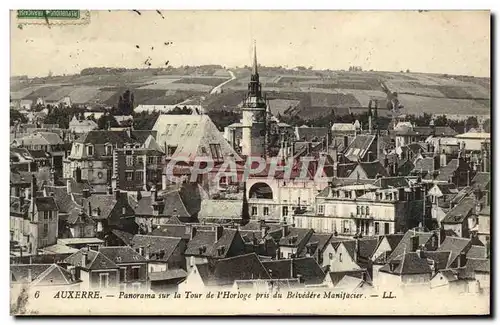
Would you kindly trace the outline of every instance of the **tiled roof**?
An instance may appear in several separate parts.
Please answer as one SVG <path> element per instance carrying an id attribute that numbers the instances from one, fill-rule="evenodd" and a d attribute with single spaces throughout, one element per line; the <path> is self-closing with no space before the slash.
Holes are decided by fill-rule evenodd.
<path id="1" fill-rule="evenodd" d="M 418 172 L 424 172 L 431 173 L 434 171 L 435 163 L 434 158 L 429 157 L 425 157 L 417 160 L 415 162 L 413 171 Z"/>
<path id="2" fill-rule="evenodd" d="M 297 247 L 301 248 L 299 246 L 305 245 L 308 240 L 313 233 L 313 229 L 294 228 L 290 227 L 289 226 L 287 235 L 285 237 L 281 237 L 279 244 L 281 246 L 288 246 Z M 297 253 L 301 254 L 300 253 L 299 250 Z"/>
<path id="3" fill-rule="evenodd" d="M 110 143 L 116 145 L 123 146 L 124 143 L 130 143 L 134 142 L 129 136 L 127 132 L 122 130 L 118 131 L 104 130 L 93 130 L 89 132 L 82 135 L 74 141 L 77 142 L 87 144 L 103 144 Z"/>
<path id="4" fill-rule="evenodd" d="M 125 245 L 130 245 L 134 236 L 133 234 L 120 230 L 116 229 L 112 229 L 111 232 L 121 240 L 122 240 Z"/>
<path id="5" fill-rule="evenodd" d="M 471 182 L 471 185 L 473 188 L 477 188 L 481 190 L 489 190 L 490 188 L 491 177 L 490 173 L 484 172 L 478 172 L 475 176 Z"/>
<path id="6" fill-rule="evenodd" d="M 61 285 L 59 286 L 69 285 L 77 282 L 69 271 L 56 264 L 53 264 L 42 273 L 34 280 L 32 285 L 51 285 L 49 286 Z"/>
<path id="7" fill-rule="evenodd" d="M 490 259 L 480 258 L 482 259 L 471 258 L 467 258 L 466 268 L 475 271 L 473 272 L 490 273 L 491 271 Z"/>
<path id="8" fill-rule="evenodd" d="M 449 181 L 450 177 L 452 177 L 454 172 L 459 169 L 462 170 L 466 171 L 468 168 L 467 163 L 462 159 L 453 159 L 444 167 L 440 168 L 440 169 L 439 173 L 435 180 L 442 181 Z"/>
<path id="9" fill-rule="evenodd" d="M 357 135 L 354 139 L 348 146 L 344 154 L 348 159 L 352 161 L 356 161 L 364 156 L 370 147 L 372 143 L 376 140 L 376 135 Z M 376 152 L 372 154 L 376 156 Z"/>
<path id="10" fill-rule="evenodd" d="M 446 237 L 442 244 L 438 247 L 437 251 L 450 251 L 451 253 L 448 263 L 448 267 L 457 259 L 462 252 L 465 253 L 469 250 L 472 244 L 472 240 L 468 238 L 456 237 Z"/>
<path id="11" fill-rule="evenodd" d="M 389 176 L 386 169 L 383 166 L 379 161 L 374 161 L 372 162 L 360 162 L 359 165 L 364 171 L 366 173 L 367 177 L 371 179 L 375 179 L 378 175 L 382 177 L 387 177 Z"/>
<path id="12" fill-rule="evenodd" d="M 149 280 L 152 281 L 162 281 L 178 279 L 183 279 L 187 277 L 187 273 L 185 270 L 181 269 L 168 269 L 170 270 L 159 272 L 149 272 Z"/>
<path id="13" fill-rule="evenodd" d="M 328 132 L 328 128 L 326 127 L 297 127 L 295 131 L 296 131 L 296 136 L 298 140 L 313 141 L 321 141 L 322 139 L 323 138 L 327 136 Z"/>
<path id="14" fill-rule="evenodd" d="M 448 263 L 451 253 L 450 251 L 425 251 L 424 253 L 424 257 L 426 258 L 434 261 L 436 268 L 436 270 L 440 270 L 444 269 L 448 267 Z"/>
<path id="15" fill-rule="evenodd" d="M 289 279 L 301 277 L 301 279 L 306 284 L 318 284 L 322 282 L 325 276 L 323 271 L 314 258 L 310 257 L 305 257 L 301 258 L 277 260 L 262 261 L 263 265 L 272 279 Z"/>
<path id="16" fill-rule="evenodd" d="M 183 239 L 176 237 L 157 236 L 145 235 L 135 235 L 132 240 L 131 244 L 132 248 L 136 249 L 142 247 L 145 251 L 149 250 L 149 254 L 157 254 L 159 260 L 167 261 L 181 241 Z"/>
<path id="17" fill-rule="evenodd" d="M 376 181 L 372 184 L 374 185 L 384 189 L 386 189 L 390 187 L 395 188 L 407 187 L 409 186 L 408 179 L 405 177 L 381 177 L 381 178 L 374 180 Z"/>
<path id="18" fill-rule="evenodd" d="M 476 205 L 473 198 L 465 198 L 461 201 L 453 208 L 448 212 L 441 222 L 445 224 L 461 224 L 472 212 Z"/>
<path id="19" fill-rule="evenodd" d="M 224 220 L 229 219 L 242 219 L 242 214 L 243 200 L 217 200 L 207 199 L 201 201 L 201 208 L 198 214 L 198 217 L 200 220 L 205 219 L 220 219 Z"/>
<path id="20" fill-rule="evenodd" d="M 394 259 L 402 255 L 406 252 L 411 252 L 411 237 L 416 236 L 418 237 L 418 246 L 425 245 L 427 244 L 434 234 L 430 232 L 422 232 L 410 230 L 405 233 L 403 237 L 388 258 L 389 261 Z"/>
<path id="21" fill-rule="evenodd" d="M 178 237 L 186 239 L 189 239 L 191 235 L 189 231 L 186 234 L 187 228 L 185 225 L 170 224 L 166 224 L 168 225 L 160 225 L 149 234 L 147 235 L 157 236 Z"/>
<path id="22" fill-rule="evenodd" d="M 455 184 L 451 183 L 445 183 L 447 184 L 439 183 L 435 185 L 439 188 L 439 189 L 443 195 L 456 194 L 458 193 L 458 190 Z"/>
<path id="23" fill-rule="evenodd" d="M 35 204 L 37 208 L 38 211 L 56 211 L 59 209 L 58 208 L 54 199 L 54 197 L 36 197 L 35 200 Z"/>
<path id="24" fill-rule="evenodd" d="M 379 271 L 382 272 L 401 275 L 424 274 L 431 274 L 432 272 L 426 258 L 422 258 L 415 252 L 410 252 L 403 255 L 401 255 L 396 259 L 391 261 L 387 264 L 382 267 Z M 390 265 L 392 263 L 396 264 L 392 271 Z"/>
<path id="25" fill-rule="evenodd" d="M 367 259 L 371 258 L 377 247 L 378 243 L 378 239 L 376 238 L 362 238 L 358 240 L 358 256 L 360 257 L 367 258 Z"/>
<path id="26" fill-rule="evenodd" d="M 35 280 L 42 273 L 52 266 L 52 264 L 10 264 L 10 271 L 14 278 L 15 282 L 19 283 L 20 282 L 28 282 L 30 273 L 31 271 L 31 281 Z"/>
<path id="27" fill-rule="evenodd" d="M 394 250 L 403 238 L 404 236 L 404 234 L 389 234 L 383 236 L 386 238 L 388 243 L 391 248 L 391 250 Z"/>
<path id="28" fill-rule="evenodd" d="M 87 256 L 85 265 L 82 266 L 83 255 L 86 248 L 82 248 L 77 252 L 66 258 L 63 262 L 76 266 L 80 266 L 90 270 L 113 269 L 117 269 L 118 267 L 113 261 L 103 254 L 101 252 L 90 250 L 87 251 Z"/>
<path id="29" fill-rule="evenodd" d="M 146 259 L 129 246 L 109 246 L 105 247 L 100 247 L 99 252 L 106 256 L 108 258 L 113 261 L 117 264 L 126 263 L 135 263 L 146 262 Z"/>
<path id="30" fill-rule="evenodd" d="M 311 236 L 308 241 L 308 245 L 310 243 L 316 243 L 317 245 L 317 251 L 318 249 L 320 253 L 326 248 L 328 243 L 329 243 L 333 236 L 333 234 L 327 233 L 320 233 L 314 232 Z M 313 254 L 315 253 L 314 251 Z"/>
<path id="31" fill-rule="evenodd" d="M 486 247 L 482 246 L 472 245 L 468 251 L 467 252 L 466 257 L 469 259 L 473 258 L 476 259 L 483 259 L 487 257 L 487 252 Z"/>
<path id="32" fill-rule="evenodd" d="M 355 277 L 361 279 L 363 278 L 363 274 L 365 276 L 368 282 L 372 281 L 367 271 L 368 270 L 360 269 L 358 270 L 352 270 L 333 272 L 329 272 L 327 275 L 331 280 L 334 286 L 335 286 L 347 275 L 353 277 Z"/>
<path id="33" fill-rule="evenodd" d="M 213 246 L 216 241 L 216 232 L 211 230 L 198 230 L 193 238 L 188 242 L 186 250 L 184 255 L 208 255 L 208 250 Z"/>
<path id="34" fill-rule="evenodd" d="M 68 194 L 67 189 L 66 187 L 46 187 L 47 191 L 54 194 L 54 198 L 57 205 L 60 213 L 68 213 L 74 209 L 78 207 L 78 206 L 73 200 L 70 194 Z"/>
<path id="35" fill-rule="evenodd" d="M 107 219 L 111 217 L 112 212 L 116 213 L 122 216 L 122 210 L 117 211 L 114 206 L 125 207 L 125 215 L 134 215 L 133 209 L 129 206 L 127 197 L 127 193 L 121 193 L 118 202 L 116 199 L 115 194 L 93 194 L 89 197 L 83 199 L 82 206 L 88 210 L 89 204 L 92 210 L 98 209 L 100 213 L 96 216 L 92 215 L 92 219 Z"/>
<path id="36" fill-rule="evenodd" d="M 238 280 L 270 279 L 270 276 L 255 253 L 251 253 L 249 254 L 241 255 L 234 257 L 217 260 L 214 264 L 216 265 L 202 264 L 197 265 L 200 275 L 205 285 L 219 285 L 217 286 L 231 285 Z"/>

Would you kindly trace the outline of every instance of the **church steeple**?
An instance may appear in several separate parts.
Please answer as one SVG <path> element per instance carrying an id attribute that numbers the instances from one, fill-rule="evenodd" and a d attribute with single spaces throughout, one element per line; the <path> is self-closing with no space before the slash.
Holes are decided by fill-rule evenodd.
<path id="1" fill-rule="evenodd" d="M 254 40 L 254 48 L 253 63 L 252 72 L 250 80 L 250 82 L 248 85 L 248 96 L 251 96 L 260 98 L 261 96 L 261 85 L 259 80 L 258 67 L 257 59 L 256 44 Z"/>
<path id="2" fill-rule="evenodd" d="M 257 58 L 256 45 L 256 41 L 254 41 L 254 47 L 253 64 L 252 75 L 254 75 L 258 76 L 258 69 Z"/>

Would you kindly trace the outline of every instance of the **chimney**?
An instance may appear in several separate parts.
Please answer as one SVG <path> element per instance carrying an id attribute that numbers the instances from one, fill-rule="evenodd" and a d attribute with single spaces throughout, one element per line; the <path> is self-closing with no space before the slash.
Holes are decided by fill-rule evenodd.
<path id="1" fill-rule="evenodd" d="M 416 252 L 418 248 L 419 238 L 418 236 L 414 235 L 415 236 L 411 236 L 410 241 L 411 248 L 411 252 Z"/>
<path id="2" fill-rule="evenodd" d="M 348 141 L 349 143 L 348 138 L 348 136 L 344 136 L 344 140 L 343 138 L 344 142 L 343 140 L 344 148 L 343 147 L 344 151 L 348 146 Z"/>
<path id="3" fill-rule="evenodd" d="M 71 189 L 71 179 L 67 179 L 66 184 L 67 189 L 67 193 L 70 194 L 72 192 Z"/>
<path id="4" fill-rule="evenodd" d="M 373 153 L 372 151 L 368 151 L 367 154 L 367 162 L 371 162 L 373 158 Z"/>
<path id="5" fill-rule="evenodd" d="M 91 216 L 92 216 L 91 202 L 89 200 L 88 202 L 88 215 Z"/>
<path id="6" fill-rule="evenodd" d="M 309 156 L 312 152 L 312 142 L 309 141 L 307 144 L 307 153 Z"/>
<path id="7" fill-rule="evenodd" d="M 115 199 L 116 200 L 118 201 L 120 197 L 120 191 L 119 189 L 115 189 L 114 191 Z"/>
<path id="8" fill-rule="evenodd" d="M 162 190 L 166 190 L 167 188 L 167 175 L 168 174 L 164 173 L 162 175 Z"/>
<path id="9" fill-rule="evenodd" d="M 155 187 L 153 186 L 151 189 L 151 193 L 152 201 L 155 202 L 157 201 L 157 192 Z"/>
<path id="10" fill-rule="evenodd" d="M 107 193 L 111 195 L 112 193 L 113 195 L 113 188 L 110 186 L 108 186 L 107 189 Z"/>
<path id="11" fill-rule="evenodd" d="M 87 263 L 88 249 L 88 247 L 82 249 L 82 254 L 81 267 L 84 267 L 85 268 Z"/>
<path id="12" fill-rule="evenodd" d="M 83 189 L 82 192 L 83 198 L 87 198 L 90 197 L 90 190 L 88 189 Z"/>
<path id="13" fill-rule="evenodd" d="M 215 230 L 215 236 L 216 234 L 215 241 L 215 242 L 219 241 L 223 234 L 224 228 L 223 226 L 217 226 Z"/>
<path id="14" fill-rule="evenodd" d="M 459 256 L 458 266 L 459 268 L 461 267 L 465 267 L 466 265 L 467 260 L 466 255 L 466 253 L 465 252 L 461 252 Z"/>
<path id="15" fill-rule="evenodd" d="M 75 176 L 76 182 L 81 183 L 82 181 L 82 176 L 80 167 L 77 167 L 75 171 Z"/>
<path id="16" fill-rule="evenodd" d="M 440 167 L 445 167 L 447 164 L 447 159 L 446 154 L 444 150 L 444 148 L 440 156 Z"/>
<path id="17" fill-rule="evenodd" d="M 192 239 L 196 236 L 197 232 L 197 230 L 195 226 L 192 226 L 190 233 L 190 239 Z"/>
<path id="18" fill-rule="evenodd" d="M 417 249 L 416 252 L 419 257 L 420 258 L 424 258 L 424 245 L 420 245 Z"/>
<path id="19" fill-rule="evenodd" d="M 286 224 L 282 226 L 282 237 L 286 237 L 289 233 L 289 231 L 288 224 L 287 226 Z"/>
<path id="20" fill-rule="evenodd" d="M 50 175 L 49 184 L 52 186 L 56 185 L 55 184 L 55 172 L 54 168 L 51 168 L 50 171 Z"/>

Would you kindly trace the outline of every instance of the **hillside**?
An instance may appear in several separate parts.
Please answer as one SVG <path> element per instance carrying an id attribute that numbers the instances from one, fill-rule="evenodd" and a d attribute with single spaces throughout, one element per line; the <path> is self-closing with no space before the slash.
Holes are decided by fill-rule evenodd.
<path id="1" fill-rule="evenodd" d="M 386 97 L 380 83 L 385 84 L 391 92 L 397 92 L 405 113 L 418 115 L 422 113 L 459 115 L 490 115 L 490 79 L 465 76 L 455 76 L 406 72 L 342 71 L 317 71 L 305 69 L 295 70 L 276 68 L 260 67 L 261 82 L 270 104 L 271 110 L 274 114 L 289 115 L 297 115 L 301 117 L 318 117 L 329 114 L 333 108 L 366 107 L 371 99 L 377 99 L 384 105 Z M 245 95 L 250 72 L 248 68 L 230 69 L 237 77 L 222 87 L 223 93 L 211 95 L 210 91 L 216 86 L 231 79 L 230 73 L 219 66 L 187 67 L 163 69 L 130 70 L 97 68 L 88 70 L 79 75 L 47 77 L 30 79 L 24 78 L 11 78 L 11 101 L 44 99 L 51 102 L 55 102 L 68 95 L 74 104 L 90 106 L 98 105 L 115 106 L 119 96 L 127 88 L 135 94 L 135 105 L 168 105 L 180 103 L 195 98 L 197 102 L 201 99 L 207 111 L 235 110 Z"/>

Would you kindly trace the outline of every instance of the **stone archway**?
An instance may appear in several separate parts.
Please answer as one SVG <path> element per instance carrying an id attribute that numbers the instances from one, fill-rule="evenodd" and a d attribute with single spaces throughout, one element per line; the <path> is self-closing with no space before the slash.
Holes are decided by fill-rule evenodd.
<path id="1" fill-rule="evenodd" d="M 273 192 L 271 188 L 268 184 L 261 182 L 252 185 L 249 191 L 249 198 L 266 199 L 273 199 Z"/>

